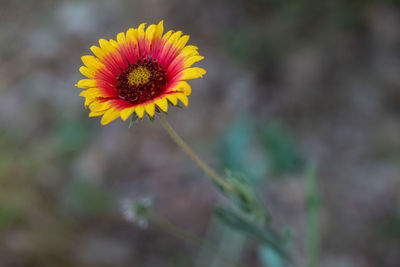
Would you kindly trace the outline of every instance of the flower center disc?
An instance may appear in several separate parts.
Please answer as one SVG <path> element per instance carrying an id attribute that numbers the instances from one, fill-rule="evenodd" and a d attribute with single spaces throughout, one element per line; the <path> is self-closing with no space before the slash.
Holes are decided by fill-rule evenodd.
<path id="1" fill-rule="evenodd" d="M 151 72 L 146 68 L 141 66 L 131 71 L 128 75 L 128 83 L 132 86 L 138 86 L 146 83 L 149 82 L 149 78 L 151 77 Z"/>
<path id="2" fill-rule="evenodd" d="M 158 63 L 156 60 L 152 59 L 143 58 L 138 60 L 136 64 L 130 65 L 127 69 L 123 70 L 121 74 L 116 76 L 116 88 L 118 91 L 120 98 L 130 102 L 133 104 L 140 104 L 153 99 L 163 94 L 168 84 L 166 72 Z"/>

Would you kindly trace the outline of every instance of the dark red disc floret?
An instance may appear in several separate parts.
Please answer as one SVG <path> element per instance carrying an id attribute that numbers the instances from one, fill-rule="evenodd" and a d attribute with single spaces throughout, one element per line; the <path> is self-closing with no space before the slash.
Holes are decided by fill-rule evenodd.
<path id="1" fill-rule="evenodd" d="M 120 98 L 121 98 L 133 104 L 140 104 L 157 97 L 164 93 L 167 86 L 166 71 L 160 66 L 156 60 L 143 58 L 137 61 L 137 63 L 133 64 L 129 64 L 128 68 L 122 71 L 120 75 L 116 76 L 117 83 L 116 84 L 116 89 L 118 90 Z M 146 69 L 150 72 L 150 76 L 147 82 L 143 84 L 133 85 L 128 81 L 129 75 L 131 73 L 136 69 L 141 67 Z"/>

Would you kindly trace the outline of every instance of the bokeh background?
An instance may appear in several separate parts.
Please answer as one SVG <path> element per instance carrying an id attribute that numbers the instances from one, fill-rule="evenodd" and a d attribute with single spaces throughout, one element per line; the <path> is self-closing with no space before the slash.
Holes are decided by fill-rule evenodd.
<path id="1" fill-rule="evenodd" d="M 205 59 L 197 65 L 208 70 L 205 78 L 191 82 L 193 90 L 189 106 L 183 110 L 171 108 L 167 118 L 200 156 L 221 172 L 226 168 L 242 173 L 254 184 L 272 216 L 274 228 L 291 228 L 294 256 L 300 266 L 306 262 L 305 231 L 307 224 L 305 208 L 304 171 L 310 160 L 316 162 L 320 200 L 320 267 L 400 267 L 400 5 L 398 1 L 346 0 L 326 1 L 232 0 L 106 1 L 0 0 L 0 267 L 93 266 L 199 266 L 234 266 L 225 259 L 238 258 L 248 266 L 267 267 L 257 244 L 221 226 L 213 215 L 214 205 L 222 201 L 212 184 L 169 138 L 158 122 L 143 121 L 128 130 L 128 123 L 116 121 L 106 127 L 101 127 L 98 118 L 89 118 L 75 84 L 82 77 L 78 71 L 81 56 L 90 53 L 89 49 L 100 37 L 115 38 L 116 34 L 142 22 L 157 23 L 164 18 L 166 29 L 182 30 L 191 35 L 190 43 L 197 45 Z M 121 202 L 146 196 L 152 197 L 155 212 L 181 229 L 212 241 L 217 249 L 212 253 L 151 223 L 144 229 L 127 220 L 121 211 Z"/>

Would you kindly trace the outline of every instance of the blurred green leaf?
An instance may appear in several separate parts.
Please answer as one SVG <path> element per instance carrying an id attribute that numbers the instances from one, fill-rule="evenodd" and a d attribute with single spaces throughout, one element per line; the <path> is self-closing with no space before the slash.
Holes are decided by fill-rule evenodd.
<path id="1" fill-rule="evenodd" d="M 234 187 L 236 191 L 239 195 L 233 193 L 225 190 L 224 194 L 227 194 L 228 196 L 241 211 L 245 213 L 250 214 L 257 219 L 267 223 L 270 221 L 270 218 L 258 197 L 256 196 L 255 191 L 251 186 L 248 180 L 244 178 L 244 177 L 230 171 L 231 170 L 226 170 L 227 182 Z"/>
<path id="2" fill-rule="evenodd" d="M 281 123 L 277 122 L 272 122 L 265 126 L 260 137 L 263 144 L 265 150 L 271 163 L 271 168 L 273 173 L 278 174 L 282 174 L 294 172 L 299 170 L 302 165 L 303 161 L 301 157 L 297 147 L 294 142 L 289 132 Z"/>
<path id="3" fill-rule="evenodd" d="M 281 229 L 281 235 L 284 241 L 289 244 L 292 240 L 292 231 L 289 227 L 285 226 Z"/>
<path id="4" fill-rule="evenodd" d="M 174 106 L 180 109 L 184 109 L 183 108 L 180 104 L 177 104 Z"/>
<path id="5" fill-rule="evenodd" d="M 55 136 L 57 140 L 60 144 L 63 151 L 70 152 L 74 152 L 79 151 L 80 148 L 85 144 L 89 137 L 91 132 L 91 128 L 90 128 L 85 124 L 75 120 L 62 120 L 56 125 L 55 130 Z"/>
<path id="6" fill-rule="evenodd" d="M 136 113 L 133 113 L 129 124 L 129 128 L 133 127 L 135 123 L 136 123 L 139 118 Z"/>
<path id="7" fill-rule="evenodd" d="M 237 119 L 226 131 L 221 139 L 221 143 L 220 156 L 223 166 L 234 171 L 242 171 L 244 166 L 243 165 L 243 161 L 246 149 L 249 147 L 251 138 L 253 134 L 254 127 L 252 122 L 248 119 Z"/>
<path id="8" fill-rule="evenodd" d="M 217 207 L 215 211 L 216 216 L 225 224 L 230 227 L 244 234 L 249 237 L 258 241 L 265 245 L 269 246 L 278 252 L 281 257 L 287 258 L 287 253 L 280 239 L 268 226 L 264 225 L 261 226 L 256 224 L 245 217 L 241 214 L 235 211 L 221 207 Z"/>
<path id="9" fill-rule="evenodd" d="M 259 249 L 259 255 L 261 263 L 266 267 L 284 267 L 286 266 L 284 262 L 278 253 L 274 250 L 267 246 L 260 246 Z"/>
<path id="10" fill-rule="evenodd" d="M 380 234 L 386 239 L 395 239 L 400 240 L 400 213 L 391 213 L 385 218 L 383 220 L 378 227 L 379 231 L 379 235 Z"/>
<path id="11" fill-rule="evenodd" d="M 66 188 L 64 192 L 63 199 L 64 204 L 67 209 L 78 215 L 97 215 L 104 214 L 108 212 L 111 205 L 112 200 L 109 194 L 101 188 L 96 184 L 86 181 L 79 180 L 75 180 L 70 183 Z"/>
<path id="12" fill-rule="evenodd" d="M 13 224 L 18 218 L 19 214 L 19 210 L 18 210 L 12 206 L 7 203 L 0 203 L 0 230 Z"/>
<path id="13" fill-rule="evenodd" d="M 242 116 L 236 119 L 225 131 L 220 140 L 220 148 L 219 156 L 222 166 L 235 172 L 244 174 L 243 176 L 247 181 L 252 183 L 261 181 L 266 175 L 268 169 L 265 163 L 265 157 L 263 152 L 259 150 L 259 145 L 256 141 L 255 136 L 255 124 L 252 118 L 248 116 Z"/>

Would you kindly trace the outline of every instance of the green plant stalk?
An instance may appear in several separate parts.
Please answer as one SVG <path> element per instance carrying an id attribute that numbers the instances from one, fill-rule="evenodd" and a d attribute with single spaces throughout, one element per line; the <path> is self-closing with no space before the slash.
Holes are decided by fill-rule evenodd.
<path id="1" fill-rule="evenodd" d="M 172 224 L 164 218 L 152 212 L 148 214 L 148 218 L 158 225 L 158 226 L 171 234 L 195 244 L 201 246 L 203 246 L 212 251 L 215 251 L 216 249 L 214 246 L 190 233 L 184 231 Z"/>
<path id="2" fill-rule="evenodd" d="M 161 228 L 167 232 L 177 237 L 187 241 L 204 248 L 208 250 L 213 253 L 222 260 L 226 262 L 230 262 L 234 261 L 236 263 L 235 265 L 242 267 L 248 267 L 237 259 L 233 260 L 234 259 L 228 259 L 218 253 L 218 248 L 206 240 L 199 238 L 193 234 L 188 232 L 184 231 L 172 224 L 164 218 L 158 215 L 153 212 L 149 212 L 147 215 L 149 219 L 155 223 Z"/>
<path id="3" fill-rule="evenodd" d="M 241 235 L 241 233 L 235 231 L 229 228 L 222 228 L 221 233 L 220 240 L 218 240 L 218 244 L 219 250 L 226 255 L 227 255 L 230 260 L 230 264 L 234 265 L 235 262 L 238 262 L 242 255 L 243 248 L 245 244 L 246 240 L 245 236 Z M 211 267 L 217 267 L 225 265 L 220 259 L 214 258 L 212 262 Z M 227 263 L 229 262 L 225 262 L 225 264 Z"/>
<path id="4" fill-rule="evenodd" d="M 305 189 L 306 205 L 307 226 L 306 239 L 306 246 L 308 259 L 307 266 L 310 267 L 317 267 L 318 265 L 320 245 L 320 224 L 319 220 L 320 200 L 318 192 L 316 174 L 316 169 L 315 164 L 309 164 L 306 173 Z"/>
<path id="5" fill-rule="evenodd" d="M 208 175 L 219 185 L 225 189 L 239 196 L 240 198 L 240 196 L 239 192 L 222 178 L 212 169 L 195 154 L 192 150 L 175 131 L 172 127 L 160 113 L 157 114 L 163 126 L 169 134 L 173 140 L 177 143 L 177 145 L 181 147 L 194 162 Z"/>

